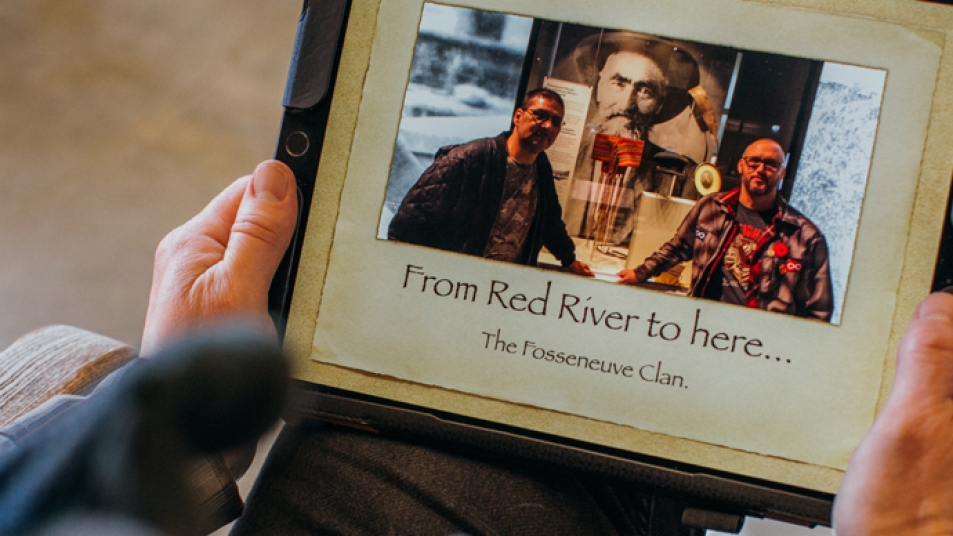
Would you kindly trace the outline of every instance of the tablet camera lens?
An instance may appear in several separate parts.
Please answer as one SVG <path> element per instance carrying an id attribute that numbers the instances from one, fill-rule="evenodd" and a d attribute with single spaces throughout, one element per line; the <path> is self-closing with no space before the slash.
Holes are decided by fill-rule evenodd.
<path id="1" fill-rule="evenodd" d="M 308 135 L 301 131 L 295 131 L 286 138 L 285 148 L 288 154 L 293 157 L 301 157 L 308 151 L 310 143 Z"/>

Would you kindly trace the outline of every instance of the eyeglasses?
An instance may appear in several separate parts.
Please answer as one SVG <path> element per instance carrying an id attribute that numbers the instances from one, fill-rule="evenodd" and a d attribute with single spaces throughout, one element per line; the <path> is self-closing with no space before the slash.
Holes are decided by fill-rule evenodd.
<path id="1" fill-rule="evenodd" d="M 756 170 L 760 165 L 764 165 L 766 171 L 775 172 L 781 168 L 783 162 L 773 159 L 763 159 L 759 157 L 744 157 L 742 158 L 749 167 Z"/>
<path id="2" fill-rule="evenodd" d="M 544 110 L 538 109 L 526 109 L 526 111 L 534 121 L 536 123 L 541 125 L 549 121 L 553 127 L 560 128 L 563 121 L 563 117 L 555 114 L 552 114 Z"/>

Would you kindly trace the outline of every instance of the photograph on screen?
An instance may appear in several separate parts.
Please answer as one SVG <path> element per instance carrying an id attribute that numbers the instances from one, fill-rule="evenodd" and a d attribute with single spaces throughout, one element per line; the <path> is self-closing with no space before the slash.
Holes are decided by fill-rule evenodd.
<path id="1" fill-rule="evenodd" d="M 884 70 L 623 31 L 473 9 L 426 3 L 422 14 L 377 237 L 542 268 L 569 270 L 599 280 L 788 314 L 840 324 L 886 77 Z M 506 141 L 518 115 L 526 126 L 524 138 L 546 146 L 531 165 L 514 161 Z M 558 95 L 558 103 L 545 91 L 525 103 L 526 96 L 542 88 Z"/>

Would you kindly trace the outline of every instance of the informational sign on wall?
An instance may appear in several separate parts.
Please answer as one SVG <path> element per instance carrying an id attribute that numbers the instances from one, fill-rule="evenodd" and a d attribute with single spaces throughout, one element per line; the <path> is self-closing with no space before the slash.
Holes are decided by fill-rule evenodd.
<path id="1" fill-rule="evenodd" d="M 561 132 L 555 143 L 546 152 L 552 165 L 557 181 L 557 190 L 559 184 L 564 178 L 567 185 L 572 180 L 582 139 L 585 131 L 587 115 L 591 97 L 592 88 L 582 84 L 571 82 L 550 77 L 546 77 L 543 86 L 560 94 L 565 104 L 565 115 Z"/>

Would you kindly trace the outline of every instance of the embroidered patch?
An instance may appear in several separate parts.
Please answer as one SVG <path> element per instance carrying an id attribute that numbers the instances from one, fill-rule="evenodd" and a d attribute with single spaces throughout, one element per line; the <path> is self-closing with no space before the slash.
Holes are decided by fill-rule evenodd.
<path id="1" fill-rule="evenodd" d="M 708 232 L 703 229 L 699 228 L 696 228 L 695 232 L 696 236 L 697 239 L 703 241 L 705 240 L 708 234 Z"/>
<path id="2" fill-rule="evenodd" d="M 791 272 L 795 273 L 800 271 L 802 267 L 802 263 L 793 259 L 787 259 L 785 263 L 781 265 L 780 270 L 780 274 L 785 274 Z"/>

